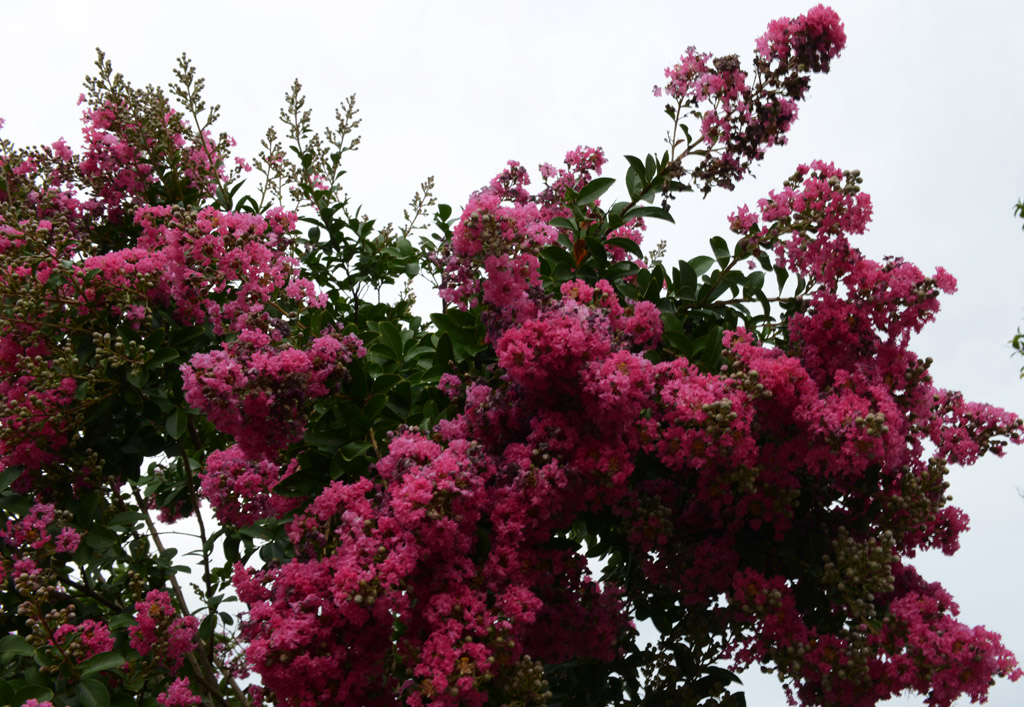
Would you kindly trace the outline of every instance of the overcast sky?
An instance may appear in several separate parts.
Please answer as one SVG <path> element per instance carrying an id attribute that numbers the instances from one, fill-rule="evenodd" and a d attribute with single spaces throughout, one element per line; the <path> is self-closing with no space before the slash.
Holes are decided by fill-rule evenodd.
<path id="1" fill-rule="evenodd" d="M 396 220 L 423 178 L 435 175 L 438 199 L 458 207 L 512 158 L 533 169 L 542 161 L 556 163 L 577 144 L 603 146 L 610 160 L 605 175 L 622 178 L 626 165 L 621 155 L 661 151 L 668 122 L 650 88 L 689 45 L 718 54 L 738 53 L 748 66 L 755 40 L 775 16 L 802 14 L 811 5 L 789 1 L 559 2 L 248 2 L 61 2 L 5 3 L 0 100 L 3 135 L 19 144 L 51 143 L 61 135 L 77 145 L 80 127 L 76 100 L 99 45 L 135 85 L 168 84 L 177 55 L 187 51 L 207 80 L 208 100 L 222 104 L 221 129 L 238 138 L 237 155 L 252 157 L 294 77 L 302 81 L 318 127 L 328 123 L 340 99 L 356 92 L 364 121 L 362 149 L 349 158 L 348 189 L 380 221 Z M 917 353 L 934 357 L 933 375 L 939 385 L 1018 412 L 1024 411 L 1024 382 L 1017 381 L 1021 359 L 1011 359 L 1007 342 L 1024 317 L 1024 281 L 1017 275 L 1024 255 L 1024 236 L 1011 208 L 1024 194 L 1021 78 L 1024 73 L 1024 3 L 977 0 L 970 5 L 945 1 L 843 0 L 831 4 L 844 20 L 849 43 L 829 75 L 815 77 L 788 146 L 772 151 L 759 170 L 734 192 L 676 202 L 676 226 L 655 233 L 669 241 L 668 262 L 706 252 L 708 236 L 727 235 L 726 214 L 777 187 L 796 165 L 819 157 L 861 172 L 875 207 L 873 228 L 858 244 L 870 257 L 903 256 L 929 272 L 940 264 L 959 278 L 960 292 L 944 299 L 939 319 L 914 341 Z M 927 578 L 941 581 L 960 602 L 963 620 L 1001 632 L 1009 647 L 1024 659 L 1023 567 L 1024 505 L 1021 449 L 952 474 L 952 493 L 973 521 L 956 558 L 922 556 L 917 564 Z M 781 707 L 786 703 L 772 677 L 745 676 L 750 707 Z M 989 704 L 1004 707 L 1024 705 L 1024 682 L 996 686 Z M 923 702 L 899 697 L 892 704 L 914 706 Z"/>

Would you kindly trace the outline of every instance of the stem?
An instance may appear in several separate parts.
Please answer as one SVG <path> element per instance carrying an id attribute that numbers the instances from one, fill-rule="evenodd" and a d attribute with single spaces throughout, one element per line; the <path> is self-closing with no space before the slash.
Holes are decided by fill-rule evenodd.
<path id="1" fill-rule="evenodd" d="M 224 707 L 230 707 L 221 694 L 218 684 L 211 665 L 206 661 L 201 662 L 196 658 L 197 649 L 188 654 L 187 659 L 192 666 L 197 679 L 209 690 L 212 699 Z M 139 509 L 143 516 L 153 542 L 159 553 L 163 554 L 165 548 L 143 500 L 136 486 L 132 485 L 132 492 Z M 174 574 L 170 574 L 168 579 L 183 614 L 192 615 L 187 607 L 181 587 Z"/>
<path id="2" fill-rule="evenodd" d="M 33 603 L 33 607 L 36 613 L 36 620 L 42 624 L 48 635 L 48 641 L 50 645 L 56 649 L 61 656 L 62 660 L 70 669 L 73 680 L 77 682 L 81 678 L 77 666 L 77 662 L 71 658 L 60 644 L 54 637 L 54 632 L 52 627 L 39 606 Z"/>
<path id="3" fill-rule="evenodd" d="M 209 608 L 211 598 L 213 594 L 212 577 L 210 568 L 207 535 L 201 513 L 200 503 L 195 490 L 194 480 L 189 459 L 184 445 L 179 440 L 182 462 L 185 468 L 189 497 L 196 514 L 202 547 L 203 577 L 206 591 L 205 593 L 206 607 L 210 621 L 210 633 L 207 651 L 209 661 L 213 661 L 214 641 L 214 635 L 216 620 L 216 616 Z M 192 437 L 198 441 L 198 435 L 191 429 Z M 188 426 L 191 428 L 191 419 Z"/>
<path id="4" fill-rule="evenodd" d="M 372 426 L 369 431 L 369 437 L 373 448 L 378 459 L 382 457 L 381 456 L 377 441 L 376 442 Z"/>
<path id="5" fill-rule="evenodd" d="M 156 548 L 160 554 L 164 553 L 166 549 L 154 524 L 144 501 L 136 486 L 132 485 L 131 487 L 133 495 L 140 511 L 144 517 L 144 521 L 149 531 L 151 537 Z M 182 590 L 174 574 L 171 574 L 169 578 L 171 585 L 183 613 L 186 614 L 191 614 L 187 607 Z"/>
<path id="6" fill-rule="evenodd" d="M 85 577 L 83 574 L 83 582 L 79 583 L 68 576 L 62 576 L 61 581 L 74 588 L 100 603 L 120 613 L 125 608 L 116 602 L 105 597 L 94 590 L 85 581 Z"/>

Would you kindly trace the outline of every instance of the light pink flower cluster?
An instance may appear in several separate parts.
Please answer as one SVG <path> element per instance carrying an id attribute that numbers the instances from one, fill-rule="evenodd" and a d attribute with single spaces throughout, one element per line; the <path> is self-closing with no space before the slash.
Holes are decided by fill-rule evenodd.
<path id="1" fill-rule="evenodd" d="M 142 159 L 137 148 L 123 133 L 126 128 L 125 122 L 127 106 L 108 103 L 104 106 L 84 111 L 82 132 L 85 144 L 85 152 L 79 163 L 81 174 L 87 178 L 93 178 L 96 197 L 90 204 L 94 209 L 105 203 L 111 211 L 111 216 L 117 219 L 121 214 L 122 204 L 131 198 L 140 196 L 148 185 L 154 183 L 157 179 L 153 166 Z"/>
<path id="2" fill-rule="evenodd" d="M 273 347 L 271 336 L 261 331 L 246 328 L 233 343 L 224 344 L 221 350 L 195 355 L 181 369 L 187 403 L 200 409 L 220 431 L 232 436 L 250 458 L 273 458 L 282 448 L 300 439 L 305 429 L 305 414 L 314 399 L 328 395 L 346 377 L 345 365 L 366 352 L 356 336 L 322 336 L 311 341 L 308 350 Z"/>
<path id="3" fill-rule="evenodd" d="M 206 208 L 195 214 L 176 212 L 170 207 L 146 206 L 135 211 L 135 223 L 143 229 L 134 247 L 87 258 L 77 270 L 83 277 L 98 269 L 100 277 L 83 288 L 83 307 L 102 305 L 109 291 L 120 292 L 136 290 L 158 303 L 174 307 L 182 323 L 200 324 L 209 320 L 218 334 L 254 327 L 267 328 L 270 318 L 264 306 L 276 292 L 299 304 L 315 307 L 324 305 L 324 294 L 316 292 L 312 282 L 298 276 L 298 263 L 285 253 L 290 242 L 286 235 L 295 228 L 296 214 L 274 209 L 260 216 Z M 123 308 L 128 320 L 139 320 L 147 310 Z"/>
<path id="4" fill-rule="evenodd" d="M 530 199 L 540 206 L 542 217 L 546 222 L 557 216 L 565 216 L 570 213 L 565 204 L 565 190 L 570 188 L 578 192 L 596 176 L 601 175 L 603 166 L 608 162 L 602 149 L 585 146 L 578 146 L 575 150 L 567 151 L 563 161 L 564 167 L 555 167 L 548 163 L 540 164 L 539 171 L 545 183 L 545 188 Z"/>
<path id="5" fill-rule="evenodd" d="M 135 617 L 136 625 L 129 627 L 129 645 L 142 656 L 148 656 L 152 653 L 155 661 L 166 668 L 169 673 L 173 674 L 181 667 L 187 654 L 195 649 L 198 620 L 193 616 L 178 616 L 167 593 L 160 590 L 150 590 L 144 599 L 135 603 Z"/>
<path id="6" fill-rule="evenodd" d="M 38 383 L 34 376 L 24 374 L 18 356 L 32 357 L 49 352 L 45 345 L 30 343 L 12 336 L 0 337 L 0 395 L 10 402 L 5 409 L 7 413 L 0 417 L 0 427 L 5 431 L 0 437 L 0 456 L 5 466 L 17 465 L 32 470 L 38 470 L 61 459 L 61 451 L 68 441 L 67 419 L 63 412 L 72 401 L 77 384 L 73 378 L 64 377 L 56 387 Z"/>
<path id="7" fill-rule="evenodd" d="M 211 194 L 224 176 L 223 158 L 208 131 L 190 138 L 181 114 L 167 107 L 165 101 L 150 98 L 151 102 L 106 101 L 101 105 L 92 105 L 84 110 L 82 131 L 85 150 L 77 166 L 82 179 L 92 193 L 90 198 L 82 204 L 85 211 L 96 217 L 106 217 L 117 223 L 130 216 L 132 207 L 147 202 L 147 191 L 160 181 L 160 174 L 173 170 L 185 179 L 175 187 Z M 56 147 L 58 156 L 68 162 L 74 162 L 69 150 Z M 163 116 L 153 113 L 164 109 Z"/>
<path id="8" fill-rule="evenodd" d="M 797 19 L 781 18 L 771 21 L 765 34 L 757 40 L 757 51 L 766 62 L 776 60 L 806 67 L 815 72 L 828 72 L 831 59 L 836 58 L 845 45 L 846 37 L 843 23 L 832 9 L 819 4 Z"/>
<path id="9" fill-rule="evenodd" d="M 548 164 L 541 165 L 540 171 L 545 181 L 544 190 L 531 196 L 525 188 L 530 182 L 528 172 L 518 163 L 510 160 L 508 168 L 494 178 L 488 187 L 474 194 L 453 231 L 453 239 L 442 252 L 443 277 L 440 294 L 445 301 L 457 304 L 462 309 L 483 305 L 489 310 L 488 320 L 492 329 L 499 330 L 518 318 L 531 318 L 535 312 L 536 291 L 540 284 L 538 254 L 542 248 L 555 242 L 559 231 L 548 224 L 553 218 L 572 215 L 565 203 L 567 189 L 580 190 L 600 173 L 606 159 L 602 150 L 581 146 L 565 155 L 566 168 L 557 169 Z M 608 238 L 624 238 L 639 244 L 645 227 L 641 219 L 634 219 L 608 234 Z M 613 262 L 630 260 L 630 255 L 619 246 L 610 246 L 606 255 Z"/>
<path id="10" fill-rule="evenodd" d="M 461 220 L 453 230 L 450 254 L 444 264 L 444 283 L 439 293 L 443 299 L 465 308 L 485 302 L 499 312 L 507 312 L 514 316 L 522 309 L 528 309 L 533 305 L 525 292 L 540 285 L 538 254 L 541 248 L 555 241 L 557 230 L 546 223 L 536 205 L 532 203 L 502 205 L 502 197 L 493 190 L 483 190 L 472 195 Z M 486 277 L 480 276 L 481 268 Z"/>
<path id="11" fill-rule="evenodd" d="M 455 439 L 443 445 L 412 431 L 396 436 L 377 468 L 386 487 L 377 487 L 369 480 L 331 484 L 289 528 L 300 557 L 279 569 L 249 573 L 236 568 L 235 587 L 250 609 L 246 630 L 249 658 L 275 696 L 301 703 L 384 704 L 397 689 L 408 705 L 484 705 L 490 680 L 508 670 L 526 652 L 555 661 L 574 656 L 613 657 L 615 637 L 622 626 L 618 598 L 591 581 L 583 558 L 545 548 L 536 541 L 553 520 L 525 523 L 521 514 L 530 506 L 539 511 L 544 493 L 562 494 L 565 484 L 516 484 L 520 450 L 510 451 L 508 460 L 496 459 L 477 444 Z M 393 683 L 393 677 L 372 668 L 394 659 L 406 663 L 411 680 L 403 685 Z M 392 627 L 396 617 L 406 626 L 396 645 L 392 640 Z M 487 533 L 491 553 L 481 550 L 481 532 Z"/>

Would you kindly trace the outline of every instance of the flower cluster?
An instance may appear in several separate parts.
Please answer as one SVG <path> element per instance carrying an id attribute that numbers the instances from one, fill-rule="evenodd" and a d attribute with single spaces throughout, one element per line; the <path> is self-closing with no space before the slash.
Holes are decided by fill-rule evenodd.
<path id="1" fill-rule="evenodd" d="M 188 678 L 178 678 L 173 681 L 167 691 L 159 694 L 156 701 L 163 707 L 188 707 L 202 703 L 202 698 L 191 691 Z"/>
<path id="2" fill-rule="evenodd" d="M 50 552 L 71 553 L 76 550 L 81 539 L 80 534 L 73 528 L 64 525 L 55 536 L 51 531 L 51 527 L 59 523 L 54 504 L 35 503 L 19 521 L 8 519 L 5 529 L 0 530 L 0 538 L 13 546 L 38 551 L 46 550 Z"/>
<path id="3" fill-rule="evenodd" d="M 273 457 L 285 446 L 300 439 L 305 429 L 304 412 L 315 398 L 327 396 L 345 376 L 345 365 L 366 352 L 355 335 L 339 336 L 322 336 L 311 341 L 308 350 L 289 348 L 274 350 L 270 336 L 262 331 L 248 329 L 241 332 L 235 341 L 207 354 L 196 354 L 182 369 L 186 401 L 201 410 L 219 430 L 234 437 L 238 445 L 252 457 Z"/>
<path id="4" fill-rule="evenodd" d="M 83 661 L 93 656 L 113 650 L 115 644 L 115 640 L 106 624 L 92 619 L 87 619 L 76 625 L 72 624 L 63 624 L 54 631 L 52 640 L 55 645 L 63 645 L 70 654 L 78 661 Z"/>
<path id="5" fill-rule="evenodd" d="M 206 461 L 205 470 L 201 475 L 200 493 L 210 502 L 218 519 L 223 523 L 239 527 L 248 526 L 263 518 L 285 516 L 295 505 L 296 501 L 273 493 L 275 486 L 298 468 L 298 462 L 294 458 L 283 470 L 276 464 L 264 458 L 255 461 L 237 444 L 223 450 L 218 450 L 210 454 Z"/>
<path id="6" fill-rule="evenodd" d="M 690 47 L 677 63 L 665 70 L 667 85 L 653 89 L 656 96 L 666 95 L 677 102 L 668 109 L 678 120 L 685 112 L 701 121 L 700 143 L 708 154 L 693 171 L 693 179 L 705 194 L 717 185 L 731 190 L 757 160 L 763 159 L 765 148 L 786 143 L 786 135 L 797 116 L 797 102 L 803 98 L 809 84 L 809 73 L 827 73 L 832 59 L 844 48 L 846 38 L 842 24 L 834 11 L 820 5 L 796 19 L 782 18 L 771 23 L 766 33 L 757 42 L 758 51 L 753 78 L 742 70 L 736 54 L 717 58 Z M 695 144 L 687 139 L 687 152 Z"/>
<path id="7" fill-rule="evenodd" d="M 537 273 L 517 278 L 484 268 L 503 288 L 499 300 L 484 279 L 476 305 L 507 305 L 489 328 L 500 373 L 465 387 L 465 412 L 439 425 L 432 439 L 415 430 L 399 431 L 376 468 L 380 482 L 332 483 L 293 523 L 289 532 L 301 557 L 276 570 L 235 574 L 240 595 L 250 606 L 250 658 L 277 696 L 298 700 L 364 701 L 398 685 L 350 678 L 334 691 L 342 665 L 400 662 L 412 681 L 401 688 L 408 704 L 479 704 L 524 653 L 550 664 L 581 655 L 610 661 L 594 647 L 611 648 L 631 631 L 614 582 L 594 583 L 578 555 L 544 546 L 543 539 L 599 514 L 617 515 L 646 583 L 631 592 L 676 593 L 687 606 L 712 606 L 722 594 L 731 598 L 718 617 L 744 638 L 728 651 L 738 667 L 774 660 L 782 677 L 806 704 L 865 704 L 932 679 L 934 704 L 948 704 L 957 690 L 976 695 L 984 673 L 1019 677 L 1014 661 L 991 633 L 958 624 L 954 604 L 922 604 L 918 590 L 898 581 L 902 558 L 928 546 L 952 551 L 967 522 L 945 502 L 942 459 L 964 463 L 1021 437 L 1018 418 L 987 406 L 973 406 L 933 388 L 926 366 L 906 348 L 909 336 L 935 315 L 936 293 L 954 286 L 943 270 L 929 280 L 903 260 L 874 264 L 849 244 L 848 236 L 863 232 L 872 211 L 856 175 L 816 162 L 759 205 L 759 217 L 743 210 L 732 217 L 734 229 L 816 283 L 804 310 L 789 317 L 786 348 L 765 348 L 743 330 L 724 335 L 726 368 L 708 372 L 680 357 L 653 362 L 648 355 L 660 342 L 660 318 L 650 302 L 623 303 L 610 282 L 567 281 L 554 299 L 535 286 Z M 473 198 L 456 233 L 452 251 L 467 256 L 517 249 L 544 223 L 514 184 L 526 183 L 516 169 Z M 825 611 L 797 590 L 786 554 L 814 535 L 832 539 L 816 583 Z M 386 639 L 394 616 L 408 628 L 395 646 Z M 925 437 L 937 441 L 938 455 L 922 462 Z M 941 634 L 944 646 L 971 646 L 948 655 L 934 648 Z M 863 628 L 881 616 L 890 617 L 883 632 Z M 551 575 L 573 591 L 552 591 Z M 959 656 L 977 656 L 967 674 Z M 827 511 L 802 515 L 804 503 Z"/>
<path id="8" fill-rule="evenodd" d="M 134 218 L 141 231 L 135 246 L 89 257 L 76 269 L 89 283 L 79 296 L 83 308 L 107 304 L 136 324 L 146 315 L 147 309 L 138 304 L 138 293 L 158 304 L 174 307 L 179 320 L 190 325 L 211 322 L 217 334 L 257 327 L 267 328 L 270 318 L 264 307 L 276 291 L 296 303 L 314 307 L 323 306 L 324 298 L 307 279 L 298 276 L 297 262 L 285 253 L 289 244 L 287 234 L 295 228 L 296 214 L 274 209 L 260 216 L 208 208 L 192 214 L 172 207 L 139 207 Z M 109 293 L 134 293 L 134 305 L 124 305 Z"/>
<path id="9" fill-rule="evenodd" d="M 142 656 L 153 656 L 153 660 L 172 674 L 180 668 L 186 657 L 196 646 L 196 635 L 198 628 L 198 620 L 193 616 L 179 616 L 166 592 L 159 590 L 151 590 L 146 594 L 145 598 L 135 604 L 135 617 L 136 625 L 129 627 L 129 645 Z"/>
<path id="10" fill-rule="evenodd" d="M 501 196 L 493 190 L 483 190 L 471 196 L 463 217 L 453 231 L 450 254 L 445 264 L 444 283 L 440 292 L 442 298 L 463 308 L 484 302 L 499 311 L 516 312 L 531 305 L 530 300 L 522 294 L 531 287 L 540 286 L 538 251 L 555 240 L 557 230 L 545 223 L 535 203 L 503 205 Z M 487 277 L 480 278 L 481 268 Z"/>

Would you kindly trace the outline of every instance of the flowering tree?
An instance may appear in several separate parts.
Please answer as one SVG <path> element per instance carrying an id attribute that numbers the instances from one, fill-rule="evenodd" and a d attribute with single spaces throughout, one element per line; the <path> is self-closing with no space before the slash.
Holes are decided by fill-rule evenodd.
<path id="1" fill-rule="evenodd" d="M 860 174 L 821 161 L 800 166 L 780 188 L 728 217 L 735 243 L 712 237 L 709 253 L 670 266 L 640 248 L 646 219 L 672 220 L 671 205 L 681 194 L 733 187 L 791 127 L 812 74 L 826 72 L 846 41 L 838 16 L 820 5 L 799 18 L 774 20 L 758 43 L 753 66 L 689 49 L 657 88 L 671 121 L 668 151 L 629 161 L 624 180 L 601 176 L 607 160 L 598 148 L 570 150 L 562 166 L 541 165 L 539 188 L 516 161 L 471 197 L 460 214 L 434 200 L 429 179 L 413 199 L 402 226 L 380 226 L 351 204 L 340 184 L 344 154 L 358 146 L 355 102 L 343 102 L 336 127 L 316 134 L 297 83 L 285 98 L 283 141 L 270 129 L 257 161 L 229 160 L 231 138 L 211 132 L 218 111 L 202 100 L 203 83 L 183 56 L 170 92 L 132 87 L 102 58 L 86 87 L 82 152 L 61 142 L 29 150 L 0 142 L 0 490 L 4 635 L 0 640 L 0 705 L 465 705 L 745 704 L 733 672 L 758 663 L 777 673 L 794 701 L 808 705 L 869 705 L 909 688 L 944 706 L 963 694 L 981 701 L 994 678 L 1022 675 L 995 633 L 958 623 L 956 602 L 907 563 L 920 548 L 955 552 L 967 518 L 947 501 L 946 472 L 1021 439 L 1021 419 L 940 388 L 908 345 L 956 282 L 941 268 L 931 277 L 901 259 L 872 262 L 849 243 L 872 217 Z M 195 515 L 200 534 L 193 586 L 157 524 Z M 421 272 L 434 282 L 446 306 L 427 321 L 413 315 L 409 289 L 389 301 L 381 291 Z M 641 642 L 635 622 L 651 622 L 658 642 Z M 232 597 L 246 605 L 238 625 Z M 258 189 L 243 190 L 254 169 Z"/>

